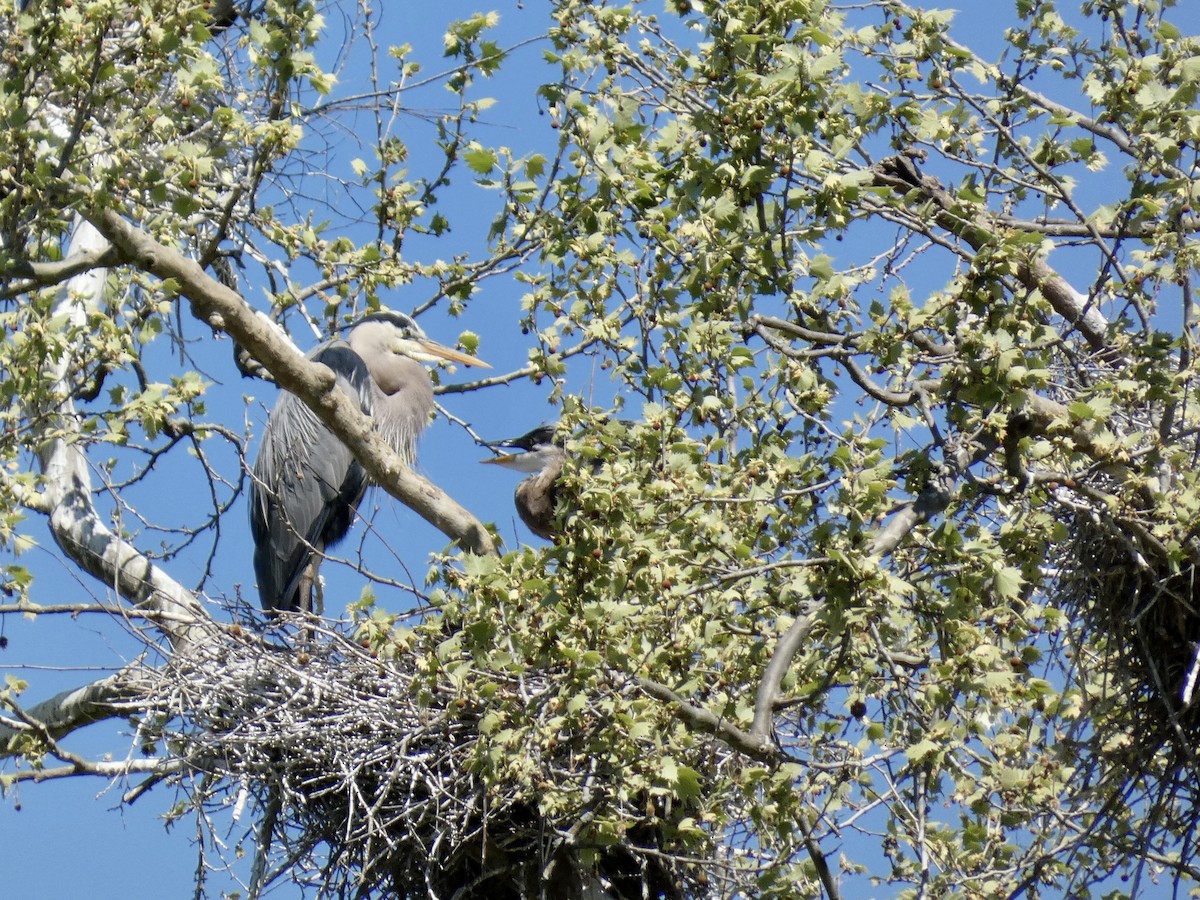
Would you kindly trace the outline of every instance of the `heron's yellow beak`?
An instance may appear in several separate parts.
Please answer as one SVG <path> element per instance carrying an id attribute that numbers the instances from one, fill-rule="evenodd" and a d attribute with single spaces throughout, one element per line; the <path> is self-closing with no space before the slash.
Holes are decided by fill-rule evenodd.
<path id="1" fill-rule="evenodd" d="M 499 465 L 505 468 L 521 472 L 532 473 L 541 471 L 547 464 L 552 454 L 557 454 L 557 458 L 561 463 L 562 457 L 561 450 L 544 448 L 538 451 L 504 454 L 480 460 L 481 463 Z"/>
<path id="2" fill-rule="evenodd" d="M 416 340 L 421 353 L 430 357 L 430 361 L 441 360 L 458 363 L 464 365 L 485 368 L 492 368 L 489 364 L 473 356 L 456 350 L 426 338 L 421 338 Z"/>

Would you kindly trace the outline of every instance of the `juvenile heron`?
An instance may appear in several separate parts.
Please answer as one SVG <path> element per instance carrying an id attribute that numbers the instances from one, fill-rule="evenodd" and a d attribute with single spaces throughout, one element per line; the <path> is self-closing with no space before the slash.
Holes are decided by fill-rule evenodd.
<path id="1" fill-rule="evenodd" d="M 493 447 L 519 450 L 524 452 L 505 454 L 481 461 L 499 465 L 521 472 L 534 473 L 517 486 L 514 497 L 519 517 L 534 534 L 549 540 L 555 539 L 556 481 L 562 470 L 566 457 L 565 451 L 555 438 L 555 426 L 541 425 L 522 436 L 494 443 Z"/>
<path id="2" fill-rule="evenodd" d="M 250 524 L 255 545 L 254 566 L 263 608 L 268 611 L 313 611 L 313 589 L 322 553 L 345 536 L 368 486 L 368 475 L 348 449 L 297 396 L 283 391 L 268 418 L 250 486 Z M 335 339 L 317 346 L 306 358 L 327 365 L 336 375 L 338 387 L 355 399 L 390 446 L 409 464 L 414 460 L 417 440 L 428 424 L 434 405 L 431 381 L 421 362 L 452 361 L 465 365 L 488 367 L 482 361 L 428 339 L 410 316 L 386 311 L 368 315 L 355 322 L 345 339 Z"/>

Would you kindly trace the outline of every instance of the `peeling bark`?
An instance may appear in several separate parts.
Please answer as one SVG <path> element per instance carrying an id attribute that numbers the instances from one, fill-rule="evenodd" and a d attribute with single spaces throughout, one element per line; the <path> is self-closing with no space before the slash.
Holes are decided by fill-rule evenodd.
<path id="1" fill-rule="evenodd" d="M 138 668 L 136 664 L 101 680 L 76 688 L 67 690 L 24 710 L 26 716 L 38 721 L 52 739 L 57 740 L 84 726 L 124 714 L 119 703 L 140 697 Z M 13 755 L 7 746 L 12 738 L 30 729 L 25 723 L 7 716 L 0 716 L 0 758 Z"/>

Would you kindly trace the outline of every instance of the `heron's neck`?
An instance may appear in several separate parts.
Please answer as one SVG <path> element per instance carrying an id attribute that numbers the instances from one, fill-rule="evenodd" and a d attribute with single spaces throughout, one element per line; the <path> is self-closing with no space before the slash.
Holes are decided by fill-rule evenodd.
<path id="1" fill-rule="evenodd" d="M 383 395 L 391 396 L 403 391 L 412 391 L 433 397 L 428 372 L 420 363 L 410 359 L 392 357 L 386 367 L 368 366 L 373 380 Z"/>
<path id="2" fill-rule="evenodd" d="M 409 462 L 415 459 L 417 440 L 428 425 L 434 406 L 432 387 L 427 371 L 418 362 L 407 359 L 392 360 L 388 373 L 371 373 L 375 386 L 374 418 L 376 427 L 387 443 Z"/>

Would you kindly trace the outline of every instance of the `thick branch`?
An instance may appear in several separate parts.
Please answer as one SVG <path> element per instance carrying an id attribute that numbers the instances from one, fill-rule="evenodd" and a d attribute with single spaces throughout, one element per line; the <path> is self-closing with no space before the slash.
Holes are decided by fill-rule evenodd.
<path id="1" fill-rule="evenodd" d="M 133 774 L 148 774 L 159 776 L 183 771 L 189 766 L 185 760 L 171 758 L 155 759 L 131 759 L 118 761 L 104 760 L 89 760 L 78 758 L 64 766 L 23 770 L 4 776 L 12 782 L 30 781 L 38 782 L 61 778 L 88 775 L 110 779 L 123 778 Z"/>
<path id="2" fill-rule="evenodd" d="M 80 728 L 102 720 L 124 715 L 120 706 L 123 701 L 134 699 L 139 695 L 140 679 L 136 665 L 119 671 L 106 678 L 81 687 L 65 691 L 24 710 L 25 718 L 38 722 L 41 729 L 53 740 L 57 740 Z M 0 715 L 0 758 L 15 755 L 10 745 L 12 738 L 31 729 L 27 722 Z"/>
<path id="3" fill-rule="evenodd" d="M 80 443 L 72 439 L 79 432 L 66 375 L 71 360 L 65 356 L 47 361 L 44 374 L 52 385 L 35 419 L 45 439 L 37 451 L 46 482 L 41 504 L 48 511 L 52 536 L 70 559 L 135 606 L 168 614 L 169 620 L 158 624 L 175 648 L 190 640 L 193 623 L 209 618 L 206 611 L 192 594 L 105 525 L 93 504 L 91 474 Z M 90 267 L 70 278 L 60 289 L 54 312 L 73 325 L 84 321 L 88 310 L 100 302 L 107 275 L 106 269 Z M 70 258 L 105 259 L 112 249 L 93 227 L 81 221 L 72 237 Z"/>
<path id="4" fill-rule="evenodd" d="M 936 225 L 960 238 L 978 252 L 993 240 L 994 226 L 985 216 L 974 214 L 962 204 L 933 177 L 921 175 L 913 161 L 906 156 L 896 156 L 885 160 L 875 167 L 875 183 L 902 193 L 913 191 L 924 201 L 932 203 Z M 1088 297 L 1077 291 L 1040 256 L 1030 261 L 1018 262 L 1017 278 L 1027 289 L 1040 291 L 1057 313 L 1079 331 L 1094 350 L 1108 350 L 1107 320 L 1090 302 Z"/>
<path id="5" fill-rule="evenodd" d="M 910 533 L 919 525 L 945 510 L 952 498 L 951 483 L 937 483 L 924 491 L 913 501 L 905 504 L 884 524 L 877 530 L 871 545 L 871 555 L 879 559 L 888 557 Z"/>
<path id="6" fill-rule="evenodd" d="M 480 555 L 496 552 L 490 534 L 476 518 L 431 482 L 412 471 L 381 437 L 353 400 L 336 388 L 333 374 L 327 367 L 307 361 L 256 314 L 241 296 L 205 273 L 198 264 L 177 251 L 163 245 L 109 209 L 89 216 L 92 223 L 116 246 L 124 260 L 164 280 L 171 279 L 190 302 L 194 314 L 214 328 L 225 332 L 259 359 L 281 387 L 297 395 L 343 441 L 377 484 L 469 551 Z"/>
<path id="7" fill-rule="evenodd" d="M 92 248 L 87 251 L 73 254 L 60 261 L 34 262 L 14 259 L 2 274 L 7 277 L 16 277 L 24 280 L 9 285 L 0 292 L 0 297 L 8 298 L 15 297 L 41 286 L 53 285 L 88 271 L 113 265 L 118 261 L 116 251 L 110 246 Z"/>

